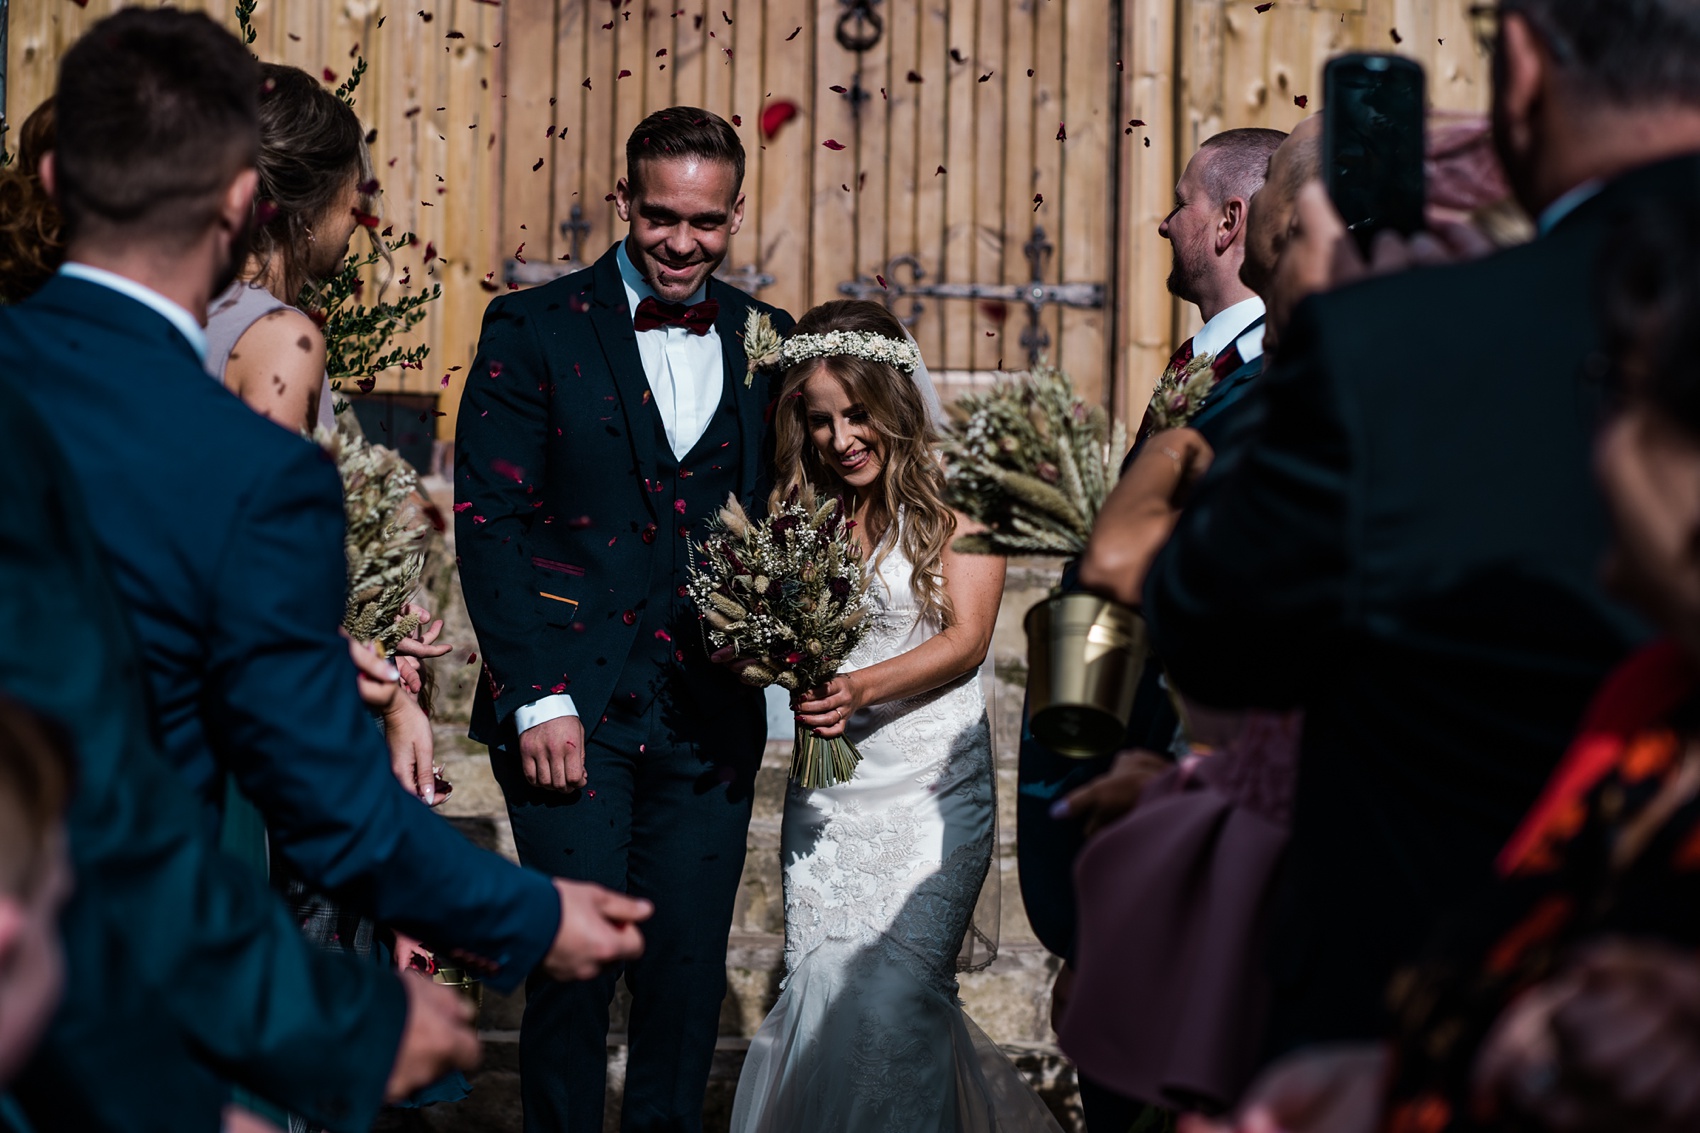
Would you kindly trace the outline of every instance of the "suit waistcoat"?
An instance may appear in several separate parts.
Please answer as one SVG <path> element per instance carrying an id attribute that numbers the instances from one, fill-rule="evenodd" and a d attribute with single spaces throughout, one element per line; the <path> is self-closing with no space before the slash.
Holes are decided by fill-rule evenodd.
<path id="1" fill-rule="evenodd" d="M 697 610 L 685 591 L 692 540 L 700 541 L 707 523 L 738 488 L 740 432 L 735 400 L 725 388 L 704 432 L 682 460 L 674 457 L 653 399 L 646 404 L 648 423 L 655 433 L 655 477 L 644 484 L 655 500 L 657 520 L 644 528 L 639 537 L 656 545 L 647 594 L 637 611 L 638 634 L 610 701 L 609 716 L 642 713 L 664 688 L 673 702 L 682 705 L 711 704 L 731 675 L 708 661 Z M 726 385 L 737 379 L 729 374 Z"/>

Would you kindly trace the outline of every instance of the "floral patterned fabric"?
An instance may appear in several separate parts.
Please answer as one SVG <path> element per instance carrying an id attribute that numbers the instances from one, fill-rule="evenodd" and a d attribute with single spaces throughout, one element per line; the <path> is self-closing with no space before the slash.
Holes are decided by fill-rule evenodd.
<path id="1" fill-rule="evenodd" d="M 1498 882 L 1446 931 L 1430 962 L 1402 975 L 1393 989 L 1401 1026 L 1387 1109 L 1386 1133 L 1458 1133 L 1521 1128 L 1495 1115 L 1471 1112 L 1470 1077 L 1478 1050 L 1501 1011 L 1521 992 L 1552 975 L 1576 945 L 1606 934 L 1658 939 L 1680 947 L 1700 947 L 1700 747 L 1690 741 L 1700 720 L 1700 685 L 1687 658 L 1672 642 L 1659 642 L 1636 655 L 1610 678 L 1589 711 L 1581 731 L 1541 798 L 1497 860 Z"/>

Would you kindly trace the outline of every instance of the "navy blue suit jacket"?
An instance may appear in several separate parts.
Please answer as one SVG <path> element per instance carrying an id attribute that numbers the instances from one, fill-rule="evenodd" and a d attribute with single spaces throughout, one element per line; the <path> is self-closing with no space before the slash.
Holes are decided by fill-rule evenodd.
<path id="1" fill-rule="evenodd" d="M 405 1001 L 396 976 L 368 963 L 318 951 L 305 939 L 284 905 L 255 872 L 216 851 L 205 835 L 202 806 L 161 758 L 150 725 L 145 677 L 127 617 L 112 587 L 74 479 L 18 387 L 56 380 L 54 371 L 0 372 L 0 561 L 0 690 L 67 726 L 76 750 L 80 775 L 66 821 L 76 889 L 60 920 L 69 971 L 64 996 L 43 1044 L 15 1086 L 36 1129 L 170 1133 L 217 1129 L 230 1080 L 341 1133 L 367 1129 L 378 1113 L 403 1024 Z"/>
<path id="2" fill-rule="evenodd" d="M 1595 431 L 1605 409 L 1594 266 L 1620 218 L 1637 216 L 1648 195 L 1670 187 L 1692 199 L 1700 187 L 1700 156 L 1637 171 L 1610 185 L 1537 241 L 1470 264 L 1411 271 L 1310 298 L 1294 312 L 1235 463 L 1211 469 L 1145 581 L 1144 613 L 1176 684 L 1205 704 L 1305 710 L 1291 841 L 1274 939 L 1276 1047 L 1381 1034 L 1386 980 L 1444 910 L 1489 875 L 1492 861 L 1559 761 L 1594 688 L 1640 638 L 1641 623 L 1602 590 L 1599 573 L 1610 530 L 1591 466 Z"/>
<path id="3" fill-rule="evenodd" d="M 590 268 L 534 289 L 502 295 L 490 303 L 457 421 L 456 526 L 462 585 L 486 664 L 472 715 L 472 738 L 494 744 L 516 709 L 553 693 L 570 694 L 589 735 L 601 718 L 634 645 L 660 546 L 669 551 L 681 524 L 698 520 L 659 507 L 650 480 L 658 476 L 651 396 L 617 259 L 615 245 Z M 768 375 L 758 373 L 747 388 L 742 332 L 750 308 L 765 312 L 782 334 L 794 325 L 789 315 L 712 278 L 707 293 L 721 307 L 715 324 L 725 360 L 725 396 L 736 404 L 742 443 L 738 452 L 738 496 L 754 514 L 764 514 L 772 461 Z M 727 674 L 725 695 L 759 712 L 759 696 Z"/>
<path id="4" fill-rule="evenodd" d="M 547 879 L 476 848 L 399 786 L 390 772 L 388 753 L 357 693 L 355 671 L 339 628 L 346 604 L 341 479 L 323 450 L 255 413 L 204 372 L 188 342 L 165 318 L 143 304 L 97 284 L 58 275 L 28 302 L 0 311 L 0 366 L 27 377 L 26 390 L 76 474 L 142 644 L 163 751 L 202 801 L 207 831 L 216 830 L 228 772 L 263 814 L 275 848 L 310 882 L 481 970 L 497 988 L 514 987 L 547 952 L 559 925 L 559 900 Z"/>

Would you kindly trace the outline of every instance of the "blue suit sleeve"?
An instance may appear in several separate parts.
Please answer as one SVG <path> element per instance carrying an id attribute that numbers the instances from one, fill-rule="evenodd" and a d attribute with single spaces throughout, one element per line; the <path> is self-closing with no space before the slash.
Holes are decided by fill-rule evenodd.
<path id="1" fill-rule="evenodd" d="M 77 888 L 60 921 L 69 970 L 63 1002 L 34 1061 L 17 1084 L 21 1102 L 40 1129 L 213 1129 L 224 1089 L 207 1070 L 341 1133 L 367 1129 L 378 1114 L 405 1018 L 404 992 L 392 972 L 314 950 L 260 876 L 214 850 L 204 833 L 201 807 L 158 752 L 149 727 L 143 674 L 132 637 L 66 469 L 44 440 L 45 431 L 0 382 L 0 475 L 11 488 L 0 495 L 0 690 L 66 725 L 76 747 L 80 780 L 66 821 Z"/>
<path id="2" fill-rule="evenodd" d="M 1146 578 L 1142 604 L 1155 649 L 1179 689 L 1200 702 L 1221 707 L 1287 708 L 1298 704 L 1323 659 L 1335 654 L 1346 624 L 1353 564 L 1349 538 L 1350 392 L 1329 361 L 1320 336 L 1314 300 L 1300 306 L 1284 339 L 1281 365 L 1263 377 L 1261 403 L 1236 424 L 1250 434 L 1224 440 L 1230 456 L 1211 469 Z"/>
<path id="3" fill-rule="evenodd" d="M 255 491 L 225 549 L 216 582 L 215 640 L 210 643 L 208 715 L 213 742 L 267 822 L 278 850 L 311 882 L 478 969 L 497 988 L 512 988 L 544 957 L 559 927 L 560 902 L 549 880 L 477 848 L 402 788 L 392 776 L 386 747 L 360 697 L 347 642 L 338 632 L 345 604 L 344 528 L 340 479 L 330 461 L 316 446 L 303 444 Z"/>

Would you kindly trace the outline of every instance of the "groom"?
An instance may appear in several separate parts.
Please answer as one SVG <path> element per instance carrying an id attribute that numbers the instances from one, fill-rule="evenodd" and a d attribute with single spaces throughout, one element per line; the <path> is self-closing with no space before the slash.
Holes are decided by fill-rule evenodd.
<path id="1" fill-rule="evenodd" d="M 745 852 L 753 780 L 765 738 L 762 697 L 706 658 L 696 613 L 684 595 L 690 542 L 730 494 L 760 515 L 770 484 L 769 391 L 761 374 L 748 384 L 741 331 L 752 307 L 788 332 L 791 318 L 710 277 L 743 221 L 744 150 L 729 124 L 706 110 L 677 106 L 645 118 L 627 142 L 627 172 L 614 197 L 629 234 L 588 270 L 491 302 L 458 419 L 455 511 L 463 590 L 485 660 L 470 735 L 489 745 L 522 861 L 545 872 L 649 897 L 657 910 L 645 927 L 647 953 L 624 970 L 632 999 L 622 1127 L 628 1131 L 698 1129 L 725 986 L 725 949 Z M 617 969 L 592 982 L 530 985 L 520 1044 L 526 1130 L 602 1130 L 608 1020 Z"/>

